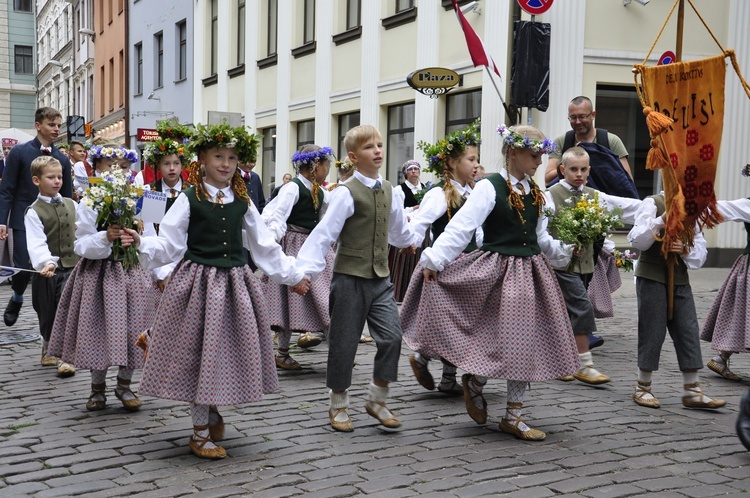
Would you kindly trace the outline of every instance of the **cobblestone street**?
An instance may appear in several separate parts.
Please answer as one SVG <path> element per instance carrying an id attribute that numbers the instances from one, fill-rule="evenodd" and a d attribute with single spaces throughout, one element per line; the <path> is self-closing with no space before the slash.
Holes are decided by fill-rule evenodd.
<path id="1" fill-rule="evenodd" d="M 445 496 L 515 495 L 527 498 L 561 495 L 597 497 L 640 496 L 747 496 L 750 491 L 750 456 L 735 434 L 739 398 L 750 386 L 750 355 L 734 355 L 732 369 L 744 378 L 742 382 L 728 382 L 706 369 L 700 372 L 703 386 L 708 395 L 727 399 L 727 407 L 716 412 L 684 409 L 681 403 L 682 381 L 669 337 L 662 355 L 661 370 L 654 373 L 654 392 L 663 405 L 656 410 L 638 406 L 631 399 L 636 373 L 636 300 L 631 274 L 623 274 L 623 286 L 616 294 L 616 317 L 597 323 L 606 343 L 593 352 L 597 367 L 614 379 L 602 388 L 556 381 L 534 384 L 526 397 L 527 422 L 549 434 L 544 443 L 523 442 L 500 432 L 497 425 L 505 406 L 505 382 L 491 379 L 485 391 L 490 411 L 490 423 L 479 427 L 466 415 L 463 399 L 423 390 L 413 378 L 405 345 L 400 365 L 400 381 L 392 387 L 390 406 L 399 414 L 404 427 L 393 431 L 382 429 L 363 409 L 375 348 L 372 344 L 361 344 L 351 393 L 354 433 L 334 433 L 328 423 L 325 377 L 326 343 L 310 351 L 291 350 L 293 355 L 305 368 L 300 372 L 280 372 L 281 391 L 256 404 L 221 409 L 228 427 L 224 445 L 230 456 L 224 461 L 202 461 L 192 456 L 187 445 L 192 426 L 186 404 L 145 398 L 141 412 L 125 413 L 109 387 L 106 411 L 86 412 L 91 377 L 85 370 L 68 379 L 57 379 L 54 369 L 39 366 L 39 341 L 0 346 L 0 496 L 179 496 L 198 492 L 202 496 L 350 496 L 362 494 L 389 497 L 422 495 Z M 691 273 L 700 324 L 729 269 L 706 269 Z M 18 324 L 1 332 L 34 333 L 37 329 L 29 291 Z M 11 289 L 0 286 L 0 302 L 4 309 Z M 711 355 L 710 345 L 703 343 L 704 364 Z M 107 384 L 114 387 L 115 369 L 111 369 Z M 439 363 L 432 362 L 433 373 L 438 376 Z"/>

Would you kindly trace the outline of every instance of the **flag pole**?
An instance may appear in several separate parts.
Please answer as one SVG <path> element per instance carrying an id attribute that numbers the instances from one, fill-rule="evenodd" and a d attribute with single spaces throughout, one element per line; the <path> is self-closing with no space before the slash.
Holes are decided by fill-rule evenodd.
<path id="1" fill-rule="evenodd" d="M 491 71 L 490 71 L 488 66 L 483 66 L 487 72 L 489 78 L 492 84 L 495 89 L 508 118 L 512 118 L 510 111 L 507 105 L 502 96 L 498 87 L 495 82 Z"/>

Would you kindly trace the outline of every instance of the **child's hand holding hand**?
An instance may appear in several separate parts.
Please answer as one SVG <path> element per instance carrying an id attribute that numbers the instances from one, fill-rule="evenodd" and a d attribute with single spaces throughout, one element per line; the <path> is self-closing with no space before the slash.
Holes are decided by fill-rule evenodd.
<path id="1" fill-rule="evenodd" d="M 156 283 L 158 289 L 163 293 L 167 284 L 169 276 L 167 278 L 160 280 L 159 279 Z"/>
<path id="2" fill-rule="evenodd" d="M 424 269 L 423 271 L 423 275 L 426 282 L 437 282 L 437 272 L 433 270 L 429 269 Z"/>
<path id="3" fill-rule="evenodd" d="M 311 280 L 309 276 L 305 276 L 300 282 L 290 288 L 292 291 L 302 296 L 305 296 L 309 290 L 311 286 Z"/>
<path id="4" fill-rule="evenodd" d="M 126 228 L 122 231 L 121 229 L 122 235 L 120 235 L 121 242 L 123 247 L 127 247 L 133 244 L 137 247 L 139 246 L 141 241 L 141 237 L 136 230 Z"/>
<path id="5" fill-rule="evenodd" d="M 55 274 L 56 267 L 53 263 L 49 263 L 40 271 L 40 275 L 43 277 L 50 278 L 54 276 Z"/>
<path id="6" fill-rule="evenodd" d="M 670 247 L 669 251 L 675 253 L 679 254 L 683 254 L 684 250 L 684 245 L 682 241 L 678 240 L 677 241 L 673 241 Z"/>
<path id="7" fill-rule="evenodd" d="M 416 249 L 414 245 L 413 244 L 409 246 L 410 247 L 400 249 L 400 252 L 403 254 L 414 255 L 416 254 Z"/>

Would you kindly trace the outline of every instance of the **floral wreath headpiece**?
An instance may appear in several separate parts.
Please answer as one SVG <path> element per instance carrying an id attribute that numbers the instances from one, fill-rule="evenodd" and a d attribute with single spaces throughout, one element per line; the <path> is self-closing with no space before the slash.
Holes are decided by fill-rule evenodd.
<path id="1" fill-rule="evenodd" d="M 257 149 L 259 145 L 259 135 L 249 133 L 246 127 L 232 127 L 225 122 L 218 125 L 207 125 L 197 124 L 193 131 L 190 143 L 190 148 L 196 153 L 214 147 L 224 147 L 233 149 L 237 152 L 240 164 L 253 163 L 257 160 Z"/>
<path id="2" fill-rule="evenodd" d="M 421 150 L 425 155 L 428 161 L 428 165 L 424 167 L 424 172 L 431 172 L 436 174 L 442 176 L 448 158 L 452 155 L 463 152 L 467 147 L 472 146 L 478 147 L 481 143 L 481 136 L 479 130 L 481 120 L 477 120 L 463 129 L 454 131 L 441 140 L 434 144 L 422 141 L 418 143 L 417 148 Z"/>
<path id="3" fill-rule="evenodd" d="M 505 144 L 514 149 L 529 149 L 535 152 L 540 152 L 544 154 L 550 154 L 556 150 L 556 145 L 553 140 L 547 139 L 542 140 L 534 139 L 516 132 L 503 124 L 497 127 L 497 132 L 502 138 Z"/>
<path id="4" fill-rule="evenodd" d="M 299 172 L 300 167 L 304 165 L 312 165 L 314 170 L 314 165 L 325 160 L 331 160 L 334 155 L 332 148 L 327 146 L 319 149 L 305 152 L 295 152 L 292 157 L 292 161 L 297 172 Z"/>
<path id="5" fill-rule="evenodd" d="M 347 157 L 342 160 L 338 160 L 334 162 L 335 167 L 339 172 L 341 174 L 345 174 L 349 172 L 354 166 L 353 162 Z"/>
<path id="6" fill-rule="evenodd" d="M 177 121 L 171 120 L 159 122 L 156 127 L 156 131 L 163 140 L 168 138 L 180 142 L 187 143 L 193 132 L 192 128 L 190 126 L 182 124 Z"/>
<path id="7" fill-rule="evenodd" d="M 169 138 L 166 138 L 148 143 L 143 151 L 143 157 L 149 165 L 157 167 L 162 158 L 172 155 L 176 155 L 180 157 L 181 162 L 184 162 L 186 155 L 186 150 L 185 145 Z"/>
<path id="8" fill-rule="evenodd" d="M 94 160 L 104 158 L 127 159 L 129 162 L 134 163 L 138 161 L 138 155 L 136 151 L 120 146 L 116 147 L 92 145 L 88 151 L 87 160 L 88 164 L 92 166 L 94 165 Z"/>

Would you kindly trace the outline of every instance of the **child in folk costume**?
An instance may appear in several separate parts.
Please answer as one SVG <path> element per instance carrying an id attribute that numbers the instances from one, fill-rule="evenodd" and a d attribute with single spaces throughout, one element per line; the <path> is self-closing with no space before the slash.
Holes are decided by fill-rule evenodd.
<path id="1" fill-rule="evenodd" d="M 541 155 L 552 151 L 555 145 L 532 126 L 510 128 L 512 141 L 503 141 L 506 170 L 477 183 L 470 197 L 453 217 L 433 246 L 424 250 L 421 260 L 426 281 L 422 299 L 431 304 L 425 307 L 423 329 L 436 332 L 422 335 L 421 347 L 474 374 L 465 374 L 462 379 L 467 411 L 478 424 L 487 421 L 487 407 L 482 391 L 488 377 L 507 379 L 507 409 L 500 423 L 501 430 L 523 440 L 543 440 L 546 434 L 525 424 L 522 419 L 523 400 L 528 383 L 547 380 L 574 373 L 578 368 L 578 356 L 562 294 L 544 254 L 557 266 L 568 262 L 574 248 L 554 240 L 546 230 L 547 219 L 543 216 L 544 196 L 531 177 L 541 163 Z M 451 265 L 471 241 L 480 225 L 483 229 L 482 248 L 466 255 Z"/>
<path id="2" fill-rule="evenodd" d="M 663 193 L 645 198 L 636 216 L 635 224 L 627 236 L 631 246 L 641 251 L 635 269 L 638 310 L 638 372 L 637 383 L 632 399 L 639 405 L 658 409 L 661 403 L 651 392 L 652 371 L 658 370 L 661 351 L 668 329 L 674 344 L 678 362 L 683 378 L 684 389 L 682 399 L 683 406 L 691 408 L 720 408 L 727 403 L 723 400 L 710 398 L 703 393 L 698 380 L 698 370 L 703 367 L 696 310 L 687 270 L 701 268 L 707 256 L 706 242 L 700 229 L 696 223 L 693 245 L 689 250 L 683 241 L 677 239 L 669 248 L 669 252 L 677 255 L 677 263 L 674 267 L 673 318 L 668 317 L 667 263 L 663 254 L 661 238 L 664 234 L 666 204 Z"/>
<path id="3" fill-rule="evenodd" d="M 727 380 L 740 381 L 741 377 L 730 370 L 729 361 L 732 354 L 750 352 L 750 314 L 748 310 L 748 297 L 750 293 L 750 216 L 750 198 L 731 201 L 717 201 L 717 209 L 725 221 L 734 221 L 743 222 L 748 236 L 748 243 L 743 254 L 735 262 L 727 278 L 718 292 L 706 319 L 701 335 L 701 339 L 712 343 L 712 348 L 719 353 L 708 362 L 707 367 Z"/>
<path id="4" fill-rule="evenodd" d="M 590 338 L 597 331 L 596 327 L 594 311 L 588 295 L 587 286 L 594 272 L 594 244 L 590 243 L 579 249 L 579 253 L 571 264 L 561 265 L 552 265 L 563 295 L 578 349 L 581 367 L 572 377 L 586 384 L 595 385 L 609 382 L 610 378 L 594 368 L 592 355 L 589 349 Z M 574 203 L 586 195 L 592 199 L 596 196 L 601 206 L 608 211 L 618 208 L 622 209 L 622 219 L 627 223 L 632 223 L 635 215 L 641 204 L 640 200 L 609 195 L 585 186 L 590 172 L 589 154 L 582 147 L 571 147 L 562 155 L 561 162 L 562 180 L 548 189 L 546 193 L 546 209 L 554 213 L 569 203 Z M 550 232 L 553 237 L 557 236 L 556 228 L 551 228 Z M 573 380 L 568 377 L 562 380 Z"/>
<path id="5" fill-rule="evenodd" d="M 194 431 L 189 443 L 192 453 L 203 458 L 224 458 L 227 452 L 213 442 L 223 437 L 224 424 L 216 406 L 260 401 L 262 394 L 277 390 L 278 382 L 273 359 L 273 344 L 261 283 L 250 270 L 243 253 L 243 242 L 262 271 L 280 282 L 300 285 L 300 293 L 309 288 L 309 279 L 302 283 L 303 273 L 294 269 L 294 259 L 284 255 L 247 195 L 237 164 L 248 157 L 251 140 L 246 130 L 223 125 L 196 126 L 192 145 L 200 161 L 191 167 L 190 182 L 194 185 L 179 195 L 161 223 L 158 237 L 140 237 L 133 231 L 128 232 L 140 247 L 141 262 L 150 267 L 158 267 L 176 260 L 181 260 L 166 287 L 152 331 L 142 383 L 142 392 L 151 396 L 190 402 Z"/>
<path id="6" fill-rule="evenodd" d="M 426 193 L 419 208 L 410 221 L 410 225 L 418 236 L 424 235 L 427 229 L 431 229 L 433 241 L 442 234 L 446 226 L 464 204 L 471 193 L 478 164 L 478 147 L 480 143 L 480 136 L 475 124 L 466 129 L 455 131 L 442 140 L 433 145 L 421 142 L 419 146 L 429 160 L 429 166 L 426 170 L 437 174 L 443 180 Z M 436 330 L 423 328 L 425 311 L 435 306 L 428 298 L 435 293 L 425 292 L 423 281 L 422 266 L 418 265 L 412 275 L 401 311 L 401 320 L 405 342 L 416 353 L 410 357 L 410 364 L 419 384 L 431 391 L 435 388 L 434 380 L 428 369 L 431 353 L 421 348 L 422 335 L 436 334 Z M 442 357 L 443 367 L 442 377 L 438 388 L 440 392 L 463 395 L 463 390 L 456 380 L 457 367 Z M 456 261 L 460 261 L 463 256 L 477 249 L 475 237 L 466 247 Z M 439 333 L 448 338 L 442 328 Z"/>
<path id="7" fill-rule="evenodd" d="M 91 201 L 87 194 L 78 206 L 76 212 L 76 232 L 75 251 L 81 258 L 71 273 L 60 300 L 50 342 L 49 353 L 81 368 L 91 369 L 92 385 L 86 408 L 91 411 L 103 410 L 106 406 L 106 377 L 108 366 L 118 366 L 117 384 L 114 393 L 126 410 L 133 411 L 140 409 L 141 401 L 129 387 L 135 369 L 143 366 L 142 353 L 134 346 L 138 335 L 152 324 L 155 316 L 158 291 L 150 274 L 139 266 L 125 267 L 121 253 L 114 251 L 114 242 L 120 238 L 124 247 L 129 239 L 120 226 L 107 226 L 97 220 L 99 214 L 88 205 Z M 95 170 L 93 175 L 103 182 L 118 181 L 116 176 L 108 174 L 112 167 L 117 167 L 117 147 L 92 147 L 88 157 Z M 153 233 L 153 229 L 146 225 L 145 233 Z"/>
<path id="8" fill-rule="evenodd" d="M 327 385 L 330 390 L 329 419 L 334 430 L 349 432 L 354 429 L 348 413 L 349 404 L 348 389 L 351 384 L 352 368 L 365 320 L 378 349 L 374 362 L 373 377 L 365 407 L 367 413 L 389 428 L 400 427 L 401 422 L 386 405 L 390 382 L 396 381 L 402 334 L 387 263 L 388 243 L 402 248 L 412 245 L 415 237 L 400 206 L 393 202 L 393 187 L 378 174 L 383 162 L 383 142 L 379 131 L 372 125 L 360 125 L 349 130 L 343 140 L 349 157 L 356 167 L 353 177 L 333 191 L 327 213 L 308 238 L 299 253 L 297 264 L 307 275 L 315 276 L 324 271 L 327 265 L 326 258 L 331 246 L 338 241 L 330 294 L 330 317 Z"/>
<path id="9" fill-rule="evenodd" d="M 283 186 L 278 195 L 265 209 L 262 216 L 268 227 L 280 244 L 285 254 L 296 257 L 303 244 L 319 221 L 327 204 L 327 190 L 321 186 L 328 174 L 330 159 L 333 153 L 331 148 L 310 144 L 302 146 L 291 158 L 299 175 Z M 301 347 L 314 347 L 322 341 L 323 331 L 327 330 L 329 323 L 328 301 L 334 254 L 331 249 L 326 256 L 326 268 L 315 281 L 310 290 L 304 297 L 264 276 L 265 293 L 271 313 L 271 327 L 278 332 L 278 353 L 275 359 L 277 367 L 288 370 L 299 370 L 302 366 L 288 354 L 292 330 L 300 331 L 301 335 L 297 343 Z"/>

